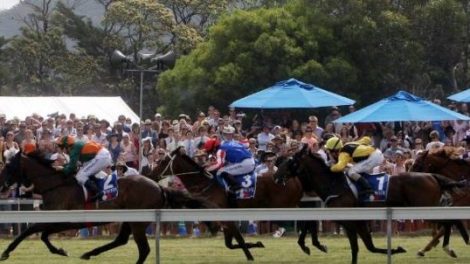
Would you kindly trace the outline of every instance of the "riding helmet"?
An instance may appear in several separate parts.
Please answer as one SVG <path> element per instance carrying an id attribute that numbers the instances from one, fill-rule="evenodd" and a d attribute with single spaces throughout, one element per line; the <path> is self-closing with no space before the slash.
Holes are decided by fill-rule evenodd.
<path id="1" fill-rule="evenodd" d="M 340 138 L 336 137 L 330 137 L 332 138 L 328 139 L 325 145 L 326 149 L 331 150 L 340 150 L 343 146 L 343 144 Z"/>

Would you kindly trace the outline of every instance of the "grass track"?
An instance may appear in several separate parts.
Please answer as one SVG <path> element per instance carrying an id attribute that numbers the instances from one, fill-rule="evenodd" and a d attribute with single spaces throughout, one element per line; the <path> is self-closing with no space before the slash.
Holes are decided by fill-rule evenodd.
<path id="1" fill-rule="evenodd" d="M 6 263 L 18 264 L 23 263 L 27 264 L 42 263 L 54 264 L 73 263 L 134 263 L 137 258 L 137 250 L 134 242 L 131 239 L 127 245 L 108 252 L 89 261 L 79 259 L 80 255 L 88 250 L 108 242 L 110 239 L 89 240 L 69 239 L 55 239 L 51 240 L 56 246 L 64 248 L 69 254 L 69 258 L 50 254 L 40 240 L 34 239 L 28 240 L 21 244 Z M 265 244 L 266 249 L 255 249 L 251 251 L 255 258 L 255 263 L 271 264 L 282 263 L 326 263 L 330 264 L 343 263 L 350 263 L 349 243 L 344 236 L 334 237 L 322 237 L 321 241 L 329 247 L 329 253 L 325 254 L 312 249 L 312 256 L 304 255 L 297 246 L 295 237 L 291 236 L 278 239 L 274 239 L 268 236 L 259 236 L 255 237 L 246 237 L 249 242 L 260 240 Z M 229 250 L 224 247 L 221 235 L 215 238 L 169 238 L 161 240 L 161 263 L 192 263 L 209 263 L 214 264 L 225 263 L 229 264 L 242 263 L 248 263 L 240 250 Z M 407 253 L 396 255 L 392 258 L 393 263 L 419 264 L 463 263 L 470 264 L 470 248 L 463 243 L 460 237 L 453 236 L 453 247 L 459 255 L 459 259 L 453 259 L 444 254 L 440 246 L 432 251 L 424 258 L 416 258 L 416 251 L 426 243 L 429 237 L 422 237 L 393 237 L 393 246 L 401 245 L 407 249 Z M 361 243 L 359 255 L 359 263 L 386 263 L 386 255 L 370 254 Z M 149 241 L 152 250 L 146 263 L 155 263 L 155 243 L 153 237 Z M 385 247 L 386 243 L 385 237 L 378 237 L 374 239 L 377 246 Z M 3 238 L 0 242 L 0 249 L 4 250 L 10 241 Z"/>

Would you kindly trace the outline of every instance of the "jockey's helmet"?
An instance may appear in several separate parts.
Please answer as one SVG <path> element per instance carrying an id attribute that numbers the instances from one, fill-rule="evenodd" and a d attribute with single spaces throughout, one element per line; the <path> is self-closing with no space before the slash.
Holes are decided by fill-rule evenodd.
<path id="1" fill-rule="evenodd" d="M 67 147 L 72 146 L 75 142 L 75 138 L 69 135 L 68 136 L 64 136 L 59 138 L 58 139 L 56 142 L 59 147 Z"/>
<path id="2" fill-rule="evenodd" d="M 207 140 L 204 145 L 204 149 L 207 153 L 211 153 L 215 151 L 220 145 L 220 141 L 216 138 L 211 138 Z"/>
<path id="3" fill-rule="evenodd" d="M 328 139 L 325 145 L 326 149 L 331 150 L 340 150 L 343 146 L 343 144 L 340 138 L 336 137 L 330 137 L 332 138 Z"/>

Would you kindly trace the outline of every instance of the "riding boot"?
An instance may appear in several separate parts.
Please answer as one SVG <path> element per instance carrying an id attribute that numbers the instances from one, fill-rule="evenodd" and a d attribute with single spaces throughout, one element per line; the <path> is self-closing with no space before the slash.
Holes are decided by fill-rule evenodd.
<path id="1" fill-rule="evenodd" d="M 87 190 L 89 191 L 90 195 L 93 194 L 93 196 L 90 196 L 90 201 L 94 201 L 98 198 L 100 194 L 100 190 L 95 181 L 91 179 L 88 179 L 85 183 L 84 185 Z"/>
<path id="2" fill-rule="evenodd" d="M 229 192 L 235 193 L 237 190 L 241 189 L 239 182 L 237 182 L 233 175 L 230 175 L 230 174 L 226 172 L 222 172 L 220 176 L 226 181 L 229 187 Z"/>
<path id="3" fill-rule="evenodd" d="M 367 180 L 365 178 L 361 177 L 357 179 L 357 183 L 362 187 L 362 191 L 361 194 L 369 195 L 374 194 L 374 191 Z"/>
<path id="4" fill-rule="evenodd" d="M 236 208 L 238 207 L 237 202 L 236 193 L 234 192 L 228 192 L 227 194 L 228 204 L 229 208 Z"/>

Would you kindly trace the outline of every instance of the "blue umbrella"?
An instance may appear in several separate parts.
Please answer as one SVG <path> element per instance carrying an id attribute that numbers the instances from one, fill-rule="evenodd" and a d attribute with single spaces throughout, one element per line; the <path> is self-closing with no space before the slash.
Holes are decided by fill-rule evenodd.
<path id="1" fill-rule="evenodd" d="M 447 98 L 454 101 L 461 102 L 470 102 L 470 88 L 468 89 L 452 95 L 448 97 Z"/>
<path id="2" fill-rule="evenodd" d="M 355 103 L 355 101 L 317 87 L 313 85 L 304 83 L 295 79 L 289 79 L 289 80 L 276 83 L 275 85 L 235 101 L 229 107 L 242 108 L 274 109 L 289 108 L 310 108 L 345 105 L 351 105 Z"/>
<path id="3" fill-rule="evenodd" d="M 392 96 L 381 100 L 373 104 L 335 120 L 336 123 L 358 123 L 377 122 L 400 121 L 429 121 L 452 120 L 470 120 L 470 118 L 466 116 L 445 108 L 404 91 L 400 91 Z"/>

